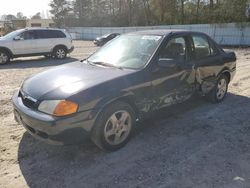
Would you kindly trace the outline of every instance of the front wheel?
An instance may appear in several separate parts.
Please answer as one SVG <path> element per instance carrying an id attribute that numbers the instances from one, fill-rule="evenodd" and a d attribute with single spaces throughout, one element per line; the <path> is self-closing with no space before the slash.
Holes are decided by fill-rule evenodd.
<path id="1" fill-rule="evenodd" d="M 10 61 L 10 57 L 8 53 L 5 51 L 1 51 L 0 49 L 0 65 L 2 65 L 8 63 Z"/>
<path id="2" fill-rule="evenodd" d="M 210 101 L 214 103 L 218 103 L 223 101 L 227 93 L 228 87 L 228 85 L 229 81 L 227 76 L 223 74 L 224 75 L 221 75 L 217 81 L 216 85 L 215 86 L 212 91 L 208 94 L 208 99 L 209 97 Z"/>
<path id="3" fill-rule="evenodd" d="M 135 115 L 134 111 L 131 107 L 131 106 L 126 103 L 122 102 L 115 102 L 110 105 L 103 110 L 100 115 L 97 119 L 94 127 L 92 131 L 91 138 L 94 143 L 100 148 L 104 150 L 110 151 L 114 151 L 121 148 L 122 147 L 128 142 L 132 132 L 134 126 L 135 120 Z"/>

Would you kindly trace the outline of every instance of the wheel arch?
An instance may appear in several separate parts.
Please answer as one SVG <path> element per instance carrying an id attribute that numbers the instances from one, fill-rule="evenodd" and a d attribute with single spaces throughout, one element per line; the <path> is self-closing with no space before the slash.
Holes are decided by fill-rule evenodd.
<path id="1" fill-rule="evenodd" d="M 221 75 L 225 75 L 228 79 L 228 83 L 230 83 L 231 79 L 231 74 L 229 69 L 227 68 L 223 69 L 219 74 L 218 77 Z"/>
<path id="2" fill-rule="evenodd" d="M 14 56 L 12 52 L 9 48 L 0 46 L 0 50 L 6 51 L 10 56 L 12 59 L 13 57 Z"/>
<path id="3" fill-rule="evenodd" d="M 66 45 L 62 44 L 57 44 L 59 45 L 54 46 L 52 50 L 50 51 L 53 53 L 55 49 L 60 47 L 65 49 L 68 54 L 68 49 Z"/>
<path id="4" fill-rule="evenodd" d="M 122 102 L 126 103 L 131 106 L 131 107 L 133 110 L 135 114 L 136 119 L 140 119 L 141 115 L 137 106 L 136 105 L 136 104 L 133 98 L 133 95 L 124 95 L 126 96 L 121 96 L 107 100 L 106 101 L 101 104 L 103 105 L 98 105 L 99 107 L 95 106 L 100 109 L 98 111 L 97 113 L 96 113 L 94 125 L 92 126 L 91 131 L 92 133 L 93 127 L 94 127 L 97 120 L 100 115 L 104 109 L 113 103 L 118 102 Z"/>

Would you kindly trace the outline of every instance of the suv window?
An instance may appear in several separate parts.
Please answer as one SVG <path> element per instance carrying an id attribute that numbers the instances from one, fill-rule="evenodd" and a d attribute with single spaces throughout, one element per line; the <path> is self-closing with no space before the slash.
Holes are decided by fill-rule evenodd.
<path id="1" fill-rule="evenodd" d="M 163 49 L 160 54 L 160 58 L 167 58 L 180 61 L 184 61 L 186 58 L 186 43 L 184 38 L 182 37 L 178 37 L 170 40 L 164 48 L 163 46 Z"/>
<path id="2" fill-rule="evenodd" d="M 66 38 L 66 35 L 61 31 L 54 30 L 50 30 L 49 32 L 48 30 L 50 38 Z"/>
<path id="3" fill-rule="evenodd" d="M 57 38 L 65 38 L 66 36 L 62 31 L 50 30 L 38 30 L 36 31 L 37 33 L 37 38 L 42 39 Z"/>
<path id="4" fill-rule="evenodd" d="M 36 30 L 37 38 L 40 39 L 44 39 L 48 38 L 48 35 L 46 30 Z"/>
<path id="5" fill-rule="evenodd" d="M 25 40 L 31 40 L 36 38 L 35 33 L 33 30 L 28 30 L 30 31 L 25 31 L 19 35 L 21 39 L 22 38 Z"/>
<path id="6" fill-rule="evenodd" d="M 208 37 L 202 36 L 192 36 L 192 37 L 194 44 L 195 55 L 196 59 L 200 59 L 213 55 L 217 54 L 216 53 L 216 49 L 215 51 L 214 47 L 210 46 L 209 42 L 207 38 Z"/>

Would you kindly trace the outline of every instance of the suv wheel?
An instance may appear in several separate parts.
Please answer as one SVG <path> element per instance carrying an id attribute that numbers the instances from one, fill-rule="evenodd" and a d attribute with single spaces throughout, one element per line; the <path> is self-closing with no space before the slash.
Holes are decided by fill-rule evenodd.
<path id="1" fill-rule="evenodd" d="M 5 64 L 9 62 L 10 61 L 10 57 L 8 53 L 5 51 L 0 51 L 0 65 L 3 64 Z"/>
<path id="2" fill-rule="evenodd" d="M 67 50 L 66 52 L 65 48 L 61 47 L 57 47 L 56 49 L 55 47 L 54 53 L 54 57 L 57 59 L 64 59 L 67 55 Z"/>
<path id="3" fill-rule="evenodd" d="M 128 141 L 131 135 L 135 121 L 135 115 L 134 111 L 131 107 L 131 106 L 126 103 L 122 102 L 115 102 L 104 109 L 96 121 L 95 125 L 92 131 L 91 138 L 94 143 L 100 148 L 104 150 L 111 151 L 113 151 L 119 149 L 125 145 Z"/>

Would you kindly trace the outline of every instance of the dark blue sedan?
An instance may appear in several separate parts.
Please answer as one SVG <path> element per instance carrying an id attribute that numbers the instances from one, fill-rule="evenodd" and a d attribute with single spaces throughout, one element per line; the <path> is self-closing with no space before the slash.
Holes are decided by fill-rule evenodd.
<path id="1" fill-rule="evenodd" d="M 16 92 L 12 98 L 14 109 L 15 119 L 24 126 L 29 133 L 39 139 L 55 144 L 64 144 L 74 142 L 89 135 L 97 146 L 105 150 L 115 150 L 120 148 L 128 142 L 136 121 L 153 111 L 188 100 L 195 92 L 205 96 L 213 102 L 220 102 L 225 98 L 229 84 L 236 72 L 236 57 L 234 52 L 226 52 L 205 34 L 197 32 L 165 30 L 152 30 L 150 31 L 143 31 L 121 35 L 107 44 L 85 60 L 57 67 L 28 78 L 24 81 L 19 91 Z"/>

